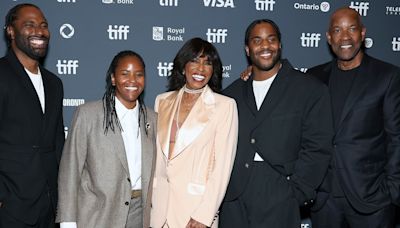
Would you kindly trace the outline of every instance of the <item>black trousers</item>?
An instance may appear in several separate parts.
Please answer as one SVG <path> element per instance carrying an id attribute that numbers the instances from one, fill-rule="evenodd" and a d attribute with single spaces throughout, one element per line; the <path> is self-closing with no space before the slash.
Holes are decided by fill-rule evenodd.
<path id="1" fill-rule="evenodd" d="M 49 200 L 48 198 L 48 203 L 46 203 L 44 207 L 41 211 L 40 215 L 36 224 L 30 225 L 32 224 L 25 224 L 24 222 L 17 219 L 13 216 L 9 214 L 5 207 L 7 206 L 5 204 L 4 207 L 0 208 L 0 228 L 55 228 L 59 227 L 59 225 L 55 223 L 55 213 L 51 204 L 50 198 Z"/>
<path id="2" fill-rule="evenodd" d="M 361 228 L 395 228 L 395 208 L 392 204 L 375 212 L 368 214 L 364 214 L 357 211 L 353 208 L 345 197 L 335 197 L 331 196 L 327 201 L 323 207 L 319 210 L 311 213 L 312 228 Z"/>
<path id="3" fill-rule="evenodd" d="M 219 216 L 219 228 L 260 228 L 264 227 L 300 228 L 301 222 L 299 204 L 295 198 L 291 188 L 284 177 L 279 174 L 274 170 L 265 162 L 255 162 L 250 179 L 243 194 L 236 200 L 227 202 L 223 202 Z"/>

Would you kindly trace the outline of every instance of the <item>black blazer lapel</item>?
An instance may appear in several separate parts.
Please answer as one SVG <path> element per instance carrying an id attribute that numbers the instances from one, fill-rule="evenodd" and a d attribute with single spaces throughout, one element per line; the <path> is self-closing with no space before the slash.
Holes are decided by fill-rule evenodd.
<path id="1" fill-rule="evenodd" d="M 291 67 L 289 63 L 283 60 L 282 63 L 282 67 L 278 72 L 278 73 L 271 86 L 257 114 L 256 120 L 255 122 L 256 126 L 258 125 L 268 117 L 277 105 L 285 92 L 288 85 L 288 76 L 290 73 Z M 253 100 L 255 100 L 254 95 L 253 96 Z"/>

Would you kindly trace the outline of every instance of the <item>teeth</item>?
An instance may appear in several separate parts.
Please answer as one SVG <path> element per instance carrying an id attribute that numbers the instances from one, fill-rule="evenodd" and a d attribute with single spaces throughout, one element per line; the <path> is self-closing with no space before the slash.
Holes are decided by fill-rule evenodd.
<path id="1" fill-rule="evenodd" d="M 271 56 L 271 53 L 263 53 L 259 55 L 262 57 L 267 57 Z"/>
<path id="2" fill-rule="evenodd" d="M 205 79 L 205 76 L 200 75 L 196 74 L 191 76 L 195 79 L 193 80 L 200 81 L 201 81 Z"/>
<path id="3" fill-rule="evenodd" d="M 46 42 L 44 40 L 38 39 L 34 39 L 30 40 L 31 43 L 37 45 L 42 45 Z"/>
<path id="4" fill-rule="evenodd" d="M 125 87 L 125 89 L 135 91 L 139 89 L 136 87 Z"/>
<path id="5" fill-rule="evenodd" d="M 341 45 L 340 47 L 344 49 L 347 49 L 352 47 L 352 45 Z"/>

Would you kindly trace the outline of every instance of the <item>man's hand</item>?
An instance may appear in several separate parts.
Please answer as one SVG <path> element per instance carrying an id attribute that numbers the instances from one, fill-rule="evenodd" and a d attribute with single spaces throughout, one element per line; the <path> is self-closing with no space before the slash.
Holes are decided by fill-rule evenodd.
<path id="1" fill-rule="evenodd" d="M 249 66 L 240 74 L 240 78 L 244 81 L 247 81 L 249 79 L 252 72 L 252 67 L 251 65 Z"/>

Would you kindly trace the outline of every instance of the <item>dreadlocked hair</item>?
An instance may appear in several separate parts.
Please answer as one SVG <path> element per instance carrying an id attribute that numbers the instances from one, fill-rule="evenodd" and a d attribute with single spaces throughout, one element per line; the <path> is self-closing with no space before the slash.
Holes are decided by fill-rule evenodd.
<path id="1" fill-rule="evenodd" d="M 128 56 L 137 57 L 145 70 L 145 64 L 143 58 L 137 53 L 133 51 L 129 50 L 125 50 L 118 53 L 113 59 L 108 69 L 106 76 L 106 90 L 103 96 L 102 101 L 103 101 L 104 121 L 103 119 L 104 134 L 108 134 L 108 130 L 115 132 L 115 125 L 120 129 L 118 130 L 123 131 L 120 121 L 119 121 L 115 107 L 115 87 L 112 83 L 111 78 L 115 71 L 121 59 Z M 143 95 L 144 97 L 144 91 L 138 96 L 139 110 L 138 120 L 139 128 L 143 126 L 142 121 L 145 125 L 145 132 L 148 136 L 147 115 L 147 110 L 145 105 Z"/>

